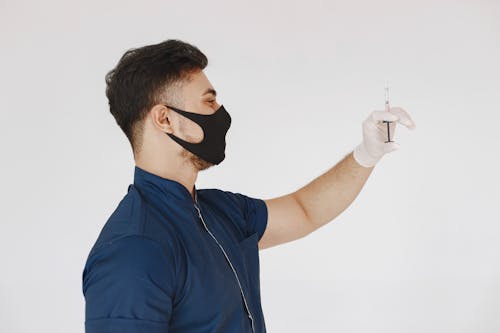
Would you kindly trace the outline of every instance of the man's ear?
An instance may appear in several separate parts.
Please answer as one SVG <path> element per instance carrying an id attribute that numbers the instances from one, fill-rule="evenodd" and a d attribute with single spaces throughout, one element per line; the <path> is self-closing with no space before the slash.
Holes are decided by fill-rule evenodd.
<path id="1" fill-rule="evenodd" d="M 169 133 L 173 133 L 172 122 L 172 114 L 168 108 L 161 104 L 157 104 L 151 108 L 149 116 L 151 120 L 154 127 L 163 132 Z"/>

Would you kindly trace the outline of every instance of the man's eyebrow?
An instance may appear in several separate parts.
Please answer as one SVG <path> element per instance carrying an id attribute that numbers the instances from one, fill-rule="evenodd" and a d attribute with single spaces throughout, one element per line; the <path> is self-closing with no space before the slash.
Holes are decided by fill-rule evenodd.
<path id="1" fill-rule="evenodd" d="M 212 89 L 213 88 L 208 88 L 203 94 L 203 95 L 210 94 L 214 94 L 212 95 L 217 96 L 217 94 L 216 90 Z"/>

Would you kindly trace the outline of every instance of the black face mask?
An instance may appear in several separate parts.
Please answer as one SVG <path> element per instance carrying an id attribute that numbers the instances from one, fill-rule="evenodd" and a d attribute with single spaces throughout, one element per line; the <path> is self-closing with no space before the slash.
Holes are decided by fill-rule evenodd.
<path id="1" fill-rule="evenodd" d="M 202 142 L 196 143 L 192 143 L 184 140 L 170 133 L 165 133 L 180 145 L 192 153 L 205 160 L 214 164 L 218 164 L 224 160 L 225 156 L 225 136 L 231 124 L 231 117 L 222 105 L 217 109 L 215 113 L 208 115 L 195 113 L 186 111 L 167 105 L 164 105 L 198 124 L 202 129 L 204 134 Z"/>

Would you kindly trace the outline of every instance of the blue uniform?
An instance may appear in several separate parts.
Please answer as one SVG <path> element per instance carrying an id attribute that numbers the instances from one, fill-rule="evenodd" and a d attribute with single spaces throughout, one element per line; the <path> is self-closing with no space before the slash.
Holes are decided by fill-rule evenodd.
<path id="1" fill-rule="evenodd" d="M 134 173 L 134 183 L 128 186 L 128 191 L 106 223 L 89 253 L 82 276 L 85 301 L 85 333 L 92 333 L 196 333 L 225 333 L 248 332 L 262 333 L 266 331 L 261 305 L 258 242 L 266 229 L 268 213 L 266 205 L 262 199 L 252 198 L 242 194 L 218 189 L 194 189 L 196 200 L 181 183 L 155 175 L 135 166 Z"/>

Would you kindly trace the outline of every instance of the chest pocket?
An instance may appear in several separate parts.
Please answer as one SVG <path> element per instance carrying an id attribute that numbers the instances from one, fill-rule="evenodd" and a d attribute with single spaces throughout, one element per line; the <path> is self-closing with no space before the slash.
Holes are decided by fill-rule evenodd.
<path id="1" fill-rule="evenodd" d="M 239 247 L 241 251 L 242 259 L 245 272 L 246 285 L 249 286 L 252 301 L 260 299 L 260 271 L 259 264 L 258 241 L 258 233 L 256 232 L 239 242 Z"/>

